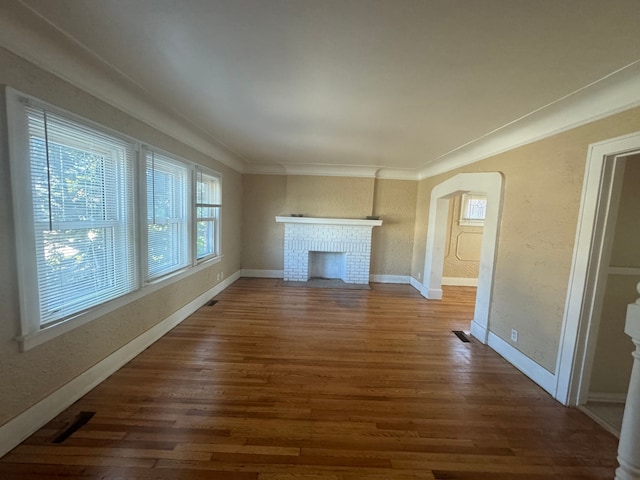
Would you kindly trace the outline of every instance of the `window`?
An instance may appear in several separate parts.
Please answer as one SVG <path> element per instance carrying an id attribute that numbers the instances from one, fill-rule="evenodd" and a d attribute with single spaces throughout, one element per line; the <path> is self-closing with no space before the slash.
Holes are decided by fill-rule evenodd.
<path id="1" fill-rule="evenodd" d="M 191 262 L 189 244 L 189 197 L 190 173 L 187 165 L 157 152 L 146 150 L 147 248 L 147 272 L 146 279 L 151 280 L 176 271 L 188 266 Z"/>
<path id="2" fill-rule="evenodd" d="M 30 316 L 37 318 L 40 325 L 56 322 L 134 290 L 138 283 L 135 265 L 135 222 L 133 197 L 135 149 L 131 143 L 79 121 L 58 114 L 23 99 L 21 115 L 25 129 L 29 164 L 19 166 L 20 158 L 13 158 L 12 168 L 23 186 L 23 195 L 15 200 L 22 203 L 18 219 L 24 233 L 19 238 L 23 270 L 35 273 L 33 280 L 23 275 L 22 297 Z"/>
<path id="3" fill-rule="evenodd" d="M 29 348 L 104 314 L 166 284 L 170 275 L 176 281 L 193 266 L 220 259 L 221 175 L 151 147 L 142 147 L 137 141 L 7 88 L 11 174 L 17 247 L 23 348 Z"/>
<path id="4" fill-rule="evenodd" d="M 485 194 L 463 194 L 461 198 L 461 208 L 459 225 L 475 226 L 483 226 L 486 214 L 487 199 Z"/>
<path id="5" fill-rule="evenodd" d="M 219 227 L 221 203 L 221 198 L 220 177 L 217 175 L 205 173 L 199 168 L 197 172 L 196 189 L 196 219 L 197 223 L 196 240 L 196 251 L 197 259 L 201 260 L 219 255 Z"/>

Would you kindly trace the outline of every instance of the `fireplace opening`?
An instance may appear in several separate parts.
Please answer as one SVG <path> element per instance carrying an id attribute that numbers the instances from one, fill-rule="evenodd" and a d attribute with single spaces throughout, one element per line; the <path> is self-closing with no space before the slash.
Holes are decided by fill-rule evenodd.
<path id="1" fill-rule="evenodd" d="M 309 251 L 308 258 L 308 270 L 310 279 L 316 278 L 325 279 L 338 279 L 346 281 L 346 253 L 342 252 L 333 252 Z"/>

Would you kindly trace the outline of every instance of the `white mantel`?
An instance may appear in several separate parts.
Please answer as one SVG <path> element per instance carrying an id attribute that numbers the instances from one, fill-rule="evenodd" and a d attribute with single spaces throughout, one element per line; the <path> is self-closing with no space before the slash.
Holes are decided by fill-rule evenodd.
<path id="1" fill-rule="evenodd" d="M 322 225 L 343 225 L 366 226 L 374 227 L 375 226 L 382 226 L 382 220 L 357 219 L 353 218 L 332 218 L 310 217 L 275 216 L 276 222 L 281 223 L 313 224 Z"/>
<path id="2" fill-rule="evenodd" d="M 370 258 L 371 254 L 371 232 L 373 227 L 382 225 L 382 220 L 281 216 L 276 216 L 276 222 L 285 224 L 284 253 L 284 281 L 307 281 L 310 277 L 310 254 L 321 253 L 339 254 L 331 257 L 344 259 L 343 275 L 342 279 L 345 283 L 362 284 L 369 283 Z"/>

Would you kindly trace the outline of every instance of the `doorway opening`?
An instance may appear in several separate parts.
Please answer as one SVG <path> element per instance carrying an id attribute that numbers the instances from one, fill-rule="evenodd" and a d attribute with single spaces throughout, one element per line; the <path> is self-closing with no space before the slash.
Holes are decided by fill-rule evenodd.
<path id="1" fill-rule="evenodd" d="M 621 399 L 624 392 L 615 392 L 614 380 L 619 386 L 624 384 L 624 367 L 618 353 L 625 357 L 622 345 L 628 344 L 630 353 L 632 343 L 624 336 L 622 314 L 618 313 L 636 298 L 635 284 L 640 275 L 640 263 L 636 263 L 634 248 L 624 238 L 627 225 L 618 225 L 617 220 L 621 197 L 628 194 L 637 195 L 635 185 L 624 190 L 625 170 L 633 161 L 633 167 L 628 173 L 637 168 L 640 161 L 640 132 L 590 145 L 578 224 L 557 368 L 556 398 L 563 403 L 575 406 L 584 406 L 591 400 Z M 626 216 L 633 213 L 635 205 L 627 206 L 619 214 Z M 628 289 L 629 301 L 621 297 Z M 608 371 L 606 380 L 600 375 L 603 370 Z M 606 390 L 596 393 L 591 387 Z M 607 365 L 617 365 L 613 372 Z"/>
<path id="2" fill-rule="evenodd" d="M 502 194 L 503 176 L 498 172 L 485 172 L 481 173 L 467 173 L 459 174 L 438 185 L 432 190 L 429 213 L 424 270 L 423 294 L 427 299 L 442 300 L 442 281 L 447 235 L 448 217 L 451 199 L 462 194 L 479 193 L 486 195 L 486 212 L 482 236 L 474 317 L 471 323 L 471 334 L 483 343 L 487 343 L 489 315 L 493 283 L 494 267 L 502 205 Z"/>

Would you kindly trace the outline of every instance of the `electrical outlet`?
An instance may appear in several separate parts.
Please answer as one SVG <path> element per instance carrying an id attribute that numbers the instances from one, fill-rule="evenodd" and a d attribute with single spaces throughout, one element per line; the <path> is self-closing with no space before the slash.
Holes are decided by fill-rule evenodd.
<path id="1" fill-rule="evenodd" d="M 421 280 L 421 272 L 418 272 L 418 280 Z"/>
<path id="2" fill-rule="evenodd" d="M 512 341 L 517 343 L 518 339 L 518 332 L 516 329 L 512 329 L 511 332 L 511 339 Z"/>
<path id="3" fill-rule="evenodd" d="M 222 271 L 220 275 L 221 275 L 221 279 L 224 279 L 224 271 Z"/>
<path id="4" fill-rule="evenodd" d="M 220 282 L 220 273 L 218 273 L 216 278 L 218 282 L 219 280 Z"/>

